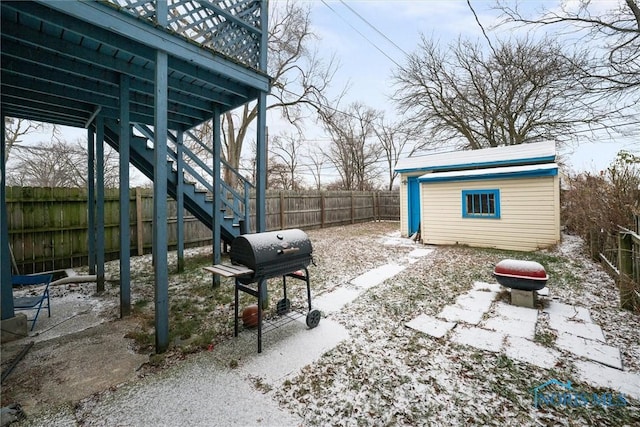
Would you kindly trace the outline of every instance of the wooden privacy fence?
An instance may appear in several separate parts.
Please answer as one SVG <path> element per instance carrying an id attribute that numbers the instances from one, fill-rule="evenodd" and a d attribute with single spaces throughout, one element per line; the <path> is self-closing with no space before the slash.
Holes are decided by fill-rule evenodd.
<path id="1" fill-rule="evenodd" d="M 25 274 L 88 265 L 88 219 L 87 190 L 76 188 L 49 188 L 7 187 L 7 204 L 9 239 L 14 261 L 20 273 Z M 326 192 L 316 191 L 296 192 L 268 191 L 267 196 L 267 229 L 298 228 L 308 229 L 334 226 L 376 220 L 399 220 L 399 195 L 397 191 L 366 192 Z M 132 256 L 151 252 L 153 207 L 153 190 L 146 188 L 136 188 L 131 191 L 130 208 L 130 248 Z M 117 189 L 106 189 L 105 194 L 105 260 L 117 259 L 119 255 L 119 197 Z M 184 217 L 185 248 L 212 244 L 212 231 L 186 211 Z M 175 201 L 169 199 L 167 231 L 170 249 L 175 249 L 177 242 L 177 207 Z M 255 203 L 252 199 L 252 210 Z"/>
<path id="2" fill-rule="evenodd" d="M 626 309 L 638 312 L 640 313 L 640 233 L 640 217 L 636 217 L 636 232 L 621 227 L 619 232 L 605 239 L 605 248 L 604 252 L 598 254 L 599 258 L 605 265 L 608 271 L 614 278 L 619 289 L 621 306 Z"/>

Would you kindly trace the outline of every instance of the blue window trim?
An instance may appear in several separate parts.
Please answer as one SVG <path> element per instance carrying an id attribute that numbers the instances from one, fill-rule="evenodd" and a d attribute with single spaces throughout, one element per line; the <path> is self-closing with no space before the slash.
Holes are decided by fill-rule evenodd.
<path id="1" fill-rule="evenodd" d="M 462 217 L 465 218 L 500 219 L 501 215 L 500 202 L 500 193 L 499 189 L 481 189 L 475 190 L 462 190 Z M 469 195 L 479 195 L 480 197 L 493 195 L 494 205 L 494 213 L 470 213 L 468 208 L 467 201 Z"/>

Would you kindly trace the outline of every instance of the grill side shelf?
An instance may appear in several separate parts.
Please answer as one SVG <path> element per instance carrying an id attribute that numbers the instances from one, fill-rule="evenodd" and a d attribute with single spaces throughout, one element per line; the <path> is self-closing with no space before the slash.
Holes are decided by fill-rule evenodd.
<path id="1" fill-rule="evenodd" d="M 248 275 L 252 275 L 255 271 L 241 265 L 221 264 L 216 264 L 212 266 L 203 267 L 204 270 L 208 271 L 213 274 L 219 275 L 225 277 L 238 277 Z"/>

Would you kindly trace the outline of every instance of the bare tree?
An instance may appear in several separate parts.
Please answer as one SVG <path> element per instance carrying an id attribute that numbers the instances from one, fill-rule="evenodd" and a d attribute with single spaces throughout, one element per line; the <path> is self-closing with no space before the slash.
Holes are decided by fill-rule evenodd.
<path id="1" fill-rule="evenodd" d="M 19 186 L 50 187 L 87 187 L 87 151 L 86 144 L 80 140 L 74 143 L 58 142 L 41 143 L 32 146 L 14 145 L 14 153 L 7 171 L 7 184 Z M 105 153 L 105 188 L 117 188 L 119 184 L 118 159 L 116 151 L 107 146 Z"/>
<path id="2" fill-rule="evenodd" d="M 395 178 L 399 175 L 395 171 L 395 167 L 401 156 L 404 157 L 409 156 L 425 148 L 428 145 L 427 138 L 420 138 L 421 134 L 414 127 L 406 125 L 404 122 L 395 122 L 397 123 L 386 122 L 384 116 L 381 116 L 375 125 L 374 131 L 378 139 L 388 170 L 389 183 L 388 186 L 389 191 L 393 189 Z"/>
<path id="3" fill-rule="evenodd" d="M 326 90 L 329 86 L 337 69 L 337 64 L 334 57 L 325 60 L 311 47 L 315 37 L 311 29 L 310 6 L 288 0 L 284 5 L 273 2 L 275 6 L 271 12 L 268 45 L 268 72 L 273 80 L 271 92 L 268 98 L 268 110 L 278 109 L 284 118 L 300 129 L 307 109 L 315 110 L 329 103 L 326 97 Z M 225 113 L 222 120 L 223 136 L 222 134 L 223 157 L 234 169 L 239 167 L 243 146 L 251 125 L 257 116 L 257 103 L 249 103 L 233 111 Z M 210 138 L 211 132 L 211 122 L 201 127 L 199 132 L 203 139 Z M 233 185 L 234 179 L 230 171 L 225 171 L 225 180 Z"/>
<path id="4" fill-rule="evenodd" d="M 598 84 L 594 85 L 594 89 L 612 92 L 620 91 L 634 93 L 635 100 L 639 100 L 637 90 L 640 86 L 640 3 L 636 0 L 626 0 L 611 2 L 611 9 L 601 12 L 592 10 L 599 5 L 584 0 L 579 2 L 561 3 L 558 8 L 545 10 L 537 17 L 526 16 L 519 8 L 518 3 L 497 1 L 497 7 L 502 13 L 503 22 L 513 22 L 529 25 L 554 27 L 565 36 L 572 31 L 578 33 L 585 47 L 592 55 L 586 67 L 582 68 L 583 76 L 597 80 Z"/>
<path id="5" fill-rule="evenodd" d="M 408 115 L 410 125 L 428 130 L 433 143 L 457 143 L 461 148 L 474 149 L 549 140 L 564 141 L 571 136 L 570 131 L 579 125 L 595 121 L 598 117 L 575 76 L 575 64 L 581 61 L 578 56 L 568 60 L 557 44 L 549 40 L 533 41 L 527 38 L 500 42 L 487 53 L 479 45 L 460 39 L 445 50 L 423 36 L 417 53 L 410 55 L 406 65 L 396 71 L 394 77 L 398 89 L 393 97 L 402 112 Z"/>
<path id="6" fill-rule="evenodd" d="M 316 190 L 321 190 L 322 186 L 322 169 L 327 159 L 322 150 L 315 146 L 309 149 L 309 152 L 303 157 L 308 160 L 307 168 L 313 176 Z"/>
<path id="7" fill-rule="evenodd" d="M 592 2 L 583 0 L 576 2 L 562 2 L 559 6 L 552 9 L 544 9 L 535 16 L 530 13 L 524 13 L 516 2 L 498 1 L 496 8 L 502 12 L 502 25 L 515 23 L 531 27 L 544 27 L 549 32 L 555 30 L 558 37 L 571 38 L 574 48 L 583 51 L 587 60 L 577 64 L 578 78 L 586 94 L 597 96 L 601 101 L 602 106 L 607 108 L 609 120 L 604 124 L 605 130 L 636 134 L 638 130 L 638 105 L 640 101 L 640 3 L 636 0 L 621 0 L 610 2 Z M 603 5 L 609 9 L 602 9 Z"/>
<path id="8" fill-rule="evenodd" d="M 376 162 L 380 159 L 381 149 L 375 137 L 374 125 L 382 113 L 359 103 L 351 103 L 345 112 L 334 109 L 326 109 L 320 112 L 320 118 L 324 127 L 331 136 L 331 144 L 325 155 L 337 170 L 340 176 L 343 190 L 365 190 L 373 187 L 373 184 L 379 173 L 376 167 Z"/>
<path id="9" fill-rule="evenodd" d="M 5 142 L 6 146 L 5 151 L 5 161 L 8 160 L 10 151 L 14 145 L 23 142 L 23 137 L 31 133 L 38 131 L 43 131 L 49 128 L 51 128 L 52 141 L 59 141 L 60 132 L 56 125 L 16 118 L 6 117 L 4 125 L 5 127 Z"/>
<path id="10" fill-rule="evenodd" d="M 298 175 L 300 151 L 303 142 L 300 134 L 283 134 L 275 137 L 269 149 L 272 157 L 269 163 L 269 170 L 272 166 L 279 165 L 279 169 L 282 173 L 286 173 L 287 177 L 283 177 L 279 180 L 281 183 L 281 188 L 287 190 L 297 190 L 304 187 L 302 177 Z M 271 177 L 268 181 L 273 189 Z"/>

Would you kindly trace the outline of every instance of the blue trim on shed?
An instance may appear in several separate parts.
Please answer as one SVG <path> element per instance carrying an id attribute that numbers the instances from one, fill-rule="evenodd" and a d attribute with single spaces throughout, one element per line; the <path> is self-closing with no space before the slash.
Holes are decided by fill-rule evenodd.
<path id="1" fill-rule="evenodd" d="M 419 182 L 440 182 L 461 181 L 478 180 L 501 179 L 505 179 L 529 177 L 533 177 L 554 176 L 558 175 L 558 168 L 551 169 L 539 169 L 526 171 L 494 173 L 488 174 L 476 174 L 459 176 L 443 177 L 433 176 L 435 177 L 423 176 L 419 178 Z"/>
<path id="2" fill-rule="evenodd" d="M 411 172 L 456 170 L 479 169 L 493 167 L 519 165 L 529 164 L 548 163 L 554 162 L 557 156 L 554 155 L 550 156 L 504 160 L 488 162 L 465 163 L 461 164 L 452 164 L 433 166 L 414 168 L 396 169 L 396 173 L 407 173 Z"/>
<path id="3" fill-rule="evenodd" d="M 408 233 L 411 235 L 418 231 L 421 219 L 420 192 L 419 177 L 416 176 L 407 178 L 407 192 L 408 200 L 407 198 L 408 213 Z"/>

